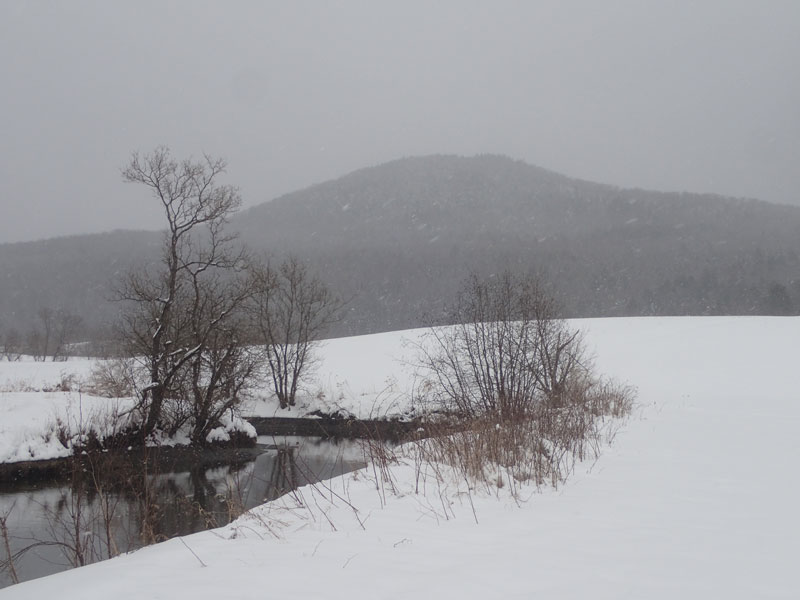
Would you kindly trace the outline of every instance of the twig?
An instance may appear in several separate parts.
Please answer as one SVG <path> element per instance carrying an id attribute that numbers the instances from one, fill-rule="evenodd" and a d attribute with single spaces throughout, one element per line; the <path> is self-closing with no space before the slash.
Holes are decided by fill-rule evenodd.
<path id="1" fill-rule="evenodd" d="M 355 554 L 353 555 L 347 559 L 347 561 L 343 564 L 342 569 L 346 568 L 352 559 L 358 556 L 358 554 Z"/>
<path id="2" fill-rule="evenodd" d="M 202 559 L 187 545 L 183 538 L 184 537 L 180 537 L 178 538 L 181 542 L 194 556 L 200 563 L 202 567 L 207 567 L 208 565 L 202 561 Z"/>
<path id="3" fill-rule="evenodd" d="M 19 583 L 19 579 L 14 564 L 14 557 L 12 554 L 10 546 L 7 524 L 7 519 L 13 509 L 13 504 L 12 507 L 8 512 L 0 518 L 0 534 L 2 537 L 7 558 L 4 562 L 9 571 L 12 582 L 15 584 Z M 1 566 L 4 563 L 0 563 Z"/>

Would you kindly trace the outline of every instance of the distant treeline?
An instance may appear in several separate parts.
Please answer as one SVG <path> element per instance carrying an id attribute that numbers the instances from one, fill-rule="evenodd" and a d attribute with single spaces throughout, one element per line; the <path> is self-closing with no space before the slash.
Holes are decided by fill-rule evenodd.
<path id="1" fill-rule="evenodd" d="M 624 189 L 572 179 L 500 156 L 467 157 L 433 156 L 399 160 L 355 173 L 254 207 L 234 218 L 231 225 L 254 252 L 295 255 L 310 262 L 330 286 L 350 302 L 334 334 L 367 333 L 440 322 L 461 281 L 471 272 L 487 275 L 507 269 L 539 273 L 565 307 L 566 316 L 800 314 L 800 208 L 717 196 Z M 72 335 L 77 339 L 109 337 L 117 308 L 110 300 L 115 280 L 135 265 L 158 259 L 160 233 L 122 231 L 0 246 L 0 331 L 28 331 L 40 321 L 40 310 L 46 309 L 80 317 L 81 328 Z"/>

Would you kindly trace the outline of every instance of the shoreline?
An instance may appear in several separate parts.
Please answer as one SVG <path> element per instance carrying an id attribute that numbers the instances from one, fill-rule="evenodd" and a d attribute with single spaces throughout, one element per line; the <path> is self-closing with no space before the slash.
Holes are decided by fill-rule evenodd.
<path id="1" fill-rule="evenodd" d="M 131 461 L 142 460 L 147 453 L 153 458 L 161 472 L 185 471 L 194 468 L 212 468 L 217 466 L 246 463 L 265 451 L 264 447 L 233 447 L 158 446 L 146 448 L 136 447 L 126 450 L 112 450 L 48 459 L 21 461 L 0 464 L 0 485 L 3 489 L 34 486 L 43 481 L 67 481 L 71 475 L 75 458 L 86 463 L 92 456 L 114 454 Z M 369 439 L 396 442 L 418 429 L 423 425 L 418 418 L 410 421 L 388 420 L 365 420 L 325 417 L 315 418 L 267 417 L 252 417 L 245 420 L 254 426 L 259 436 L 299 436 L 352 439 Z"/>
<path id="2" fill-rule="evenodd" d="M 217 447 L 201 448 L 190 446 L 159 446 L 146 448 L 136 447 L 126 450 L 110 450 L 50 459 L 0 463 L 0 489 L 4 492 L 15 491 L 36 486 L 42 482 L 68 482 L 73 475 L 74 461 L 78 461 L 81 466 L 88 464 L 93 457 L 100 456 L 118 457 L 122 460 L 133 462 L 140 462 L 146 457 L 153 462 L 155 470 L 163 473 L 185 471 L 195 468 L 207 469 L 225 465 L 238 465 L 247 463 L 266 451 L 262 446 L 245 447 Z"/>

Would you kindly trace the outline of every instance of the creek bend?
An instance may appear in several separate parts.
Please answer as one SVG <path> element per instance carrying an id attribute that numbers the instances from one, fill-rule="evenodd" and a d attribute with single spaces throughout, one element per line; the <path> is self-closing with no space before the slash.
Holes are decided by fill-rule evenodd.
<path id="1" fill-rule="evenodd" d="M 13 563 L 18 579 L 24 581 L 69 569 L 82 562 L 89 563 L 142 547 L 148 539 L 157 541 L 225 525 L 240 512 L 274 499 L 300 486 L 334 477 L 365 466 L 362 445 L 357 441 L 295 436 L 259 436 L 257 451 L 244 460 L 240 455 L 231 464 L 195 467 L 181 465 L 179 470 L 161 471 L 157 468 L 137 480 L 136 486 L 147 489 L 147 493 L 115 483 L 112 472 L 79 477 L 81 482 L 43 479 L 27 484 L 0 483 L 0 517 L 5 515 L 12 554 L 23 552 Z M 10 569 L 0 570 L 0 588 L 13 584 Z M 4 545 L 0 542 L 0 564 L 7 559 Z"/>

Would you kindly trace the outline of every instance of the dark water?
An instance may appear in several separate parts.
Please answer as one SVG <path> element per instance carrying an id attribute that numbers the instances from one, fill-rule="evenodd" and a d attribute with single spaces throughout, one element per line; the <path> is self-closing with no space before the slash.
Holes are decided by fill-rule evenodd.
<path id="1" fill-rule="evenodd" d="M 8 533 L 12 554 L 20 553 L 13 565 L 20 581 L 48 575 L 138 548 L 150 541 L 157 541 L 227 524 L 242 511 L 276 498 L 302 485 L 330 478 L 364 466 L 362 452 L 357 442 L 321 440 L 313 438 L 274 438 L 260 437 L 258 442 L 265 451 L 254 460 L 242 465 L 157 474 L 140 479 L 134 489 L 124 488 L 93 479 L 80 485 L 40 485 L 33 489 L 11 493 L 0 488 L 0 517 L 7 514 Z M 0 588 L 13 584 L 10 570 L 0 568 Z M 8 558 L 4 543 L 0 538 L 0 565 Z"/>

